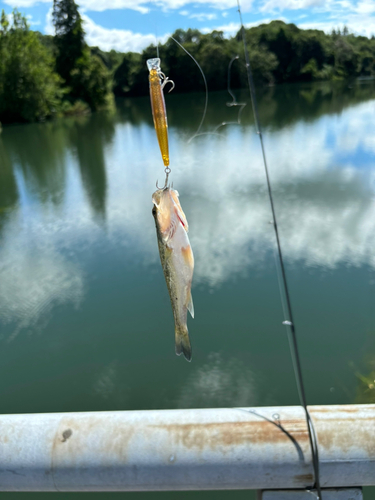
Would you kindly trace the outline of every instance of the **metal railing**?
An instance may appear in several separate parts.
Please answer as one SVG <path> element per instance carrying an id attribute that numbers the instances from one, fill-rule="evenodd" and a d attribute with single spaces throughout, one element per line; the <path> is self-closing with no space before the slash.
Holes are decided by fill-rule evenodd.
<path id="1" fill-rule="evenodd" d="M 234 489 L 306 489 L 314 484 L 313 469 L 305 413 L 301 407 L 260 407 L 256 408 L 237 408 L 72 413 L 0 415 L 0 491 L 136 491 Z M 347 405 L 343 406 L 310 406 L 309 410 L 317 433 L 320 455 L 321 488 L 375 485 L 375 405 Z"/>

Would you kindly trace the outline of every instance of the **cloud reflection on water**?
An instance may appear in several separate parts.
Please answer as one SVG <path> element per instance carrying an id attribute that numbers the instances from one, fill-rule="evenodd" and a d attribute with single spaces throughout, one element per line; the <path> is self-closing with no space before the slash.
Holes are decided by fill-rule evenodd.
<path id="1" fill-rule="evenodd" d="M 13 331 L 8 341 L 13 340 L 22 329 L 28 329 L 35 326 L 42 316 L 45 322 L 54 306 L 70 303 L 77 308 L 81 302 L 84 294 L 84 288 L 82 270 L 76 265 L 62 256 L 54 247 L 48 244 L 26 245 L 15 234 L 14 239 L 10 238 L 0 250 L 0 306 L 0 317 L 3 324 L 14 322 Z"/>
<path id="2" fill-rule="evenodd" d="M 257 398 L 255 383 L 255 377 L 249 368 L 236 358 L 224 359 L 220 353 L 211 352 L 208 357 L 207 362 L 198 368 L 194 368 L 185 383 L 177 402 L 177 408 L 190 408 L 195 407 L 199 408 L 228 407 L 243 407 L 256 406 Z"/>
<path id="3" fill-rule="evenodd" d="M 375 101 L 347 109 L 336 126 L 324 116 L 318 123 L 298 123 L 277 133 L 265 132 L 265 141 L 284 255 L 289 262 L 302 261 L 307 265 L 333 268 L 341 263 L 356 265 L 368 264 L 374 267 L 375 228 L 374 169 L 361 170 L 359 163 L 347 162 L 343 165 L 337 164 L 336 157 L 340 142 L 339 138 L 348 126 L 357 139 L 352 141 L 354 157 L 357 148 L 371 146 L 370 138 L 375 136 L 375 123 L 369 120 L 369 109 L 375 109 Z M 191 188 L 195 193 L 185 206 L 190 222 L 192 243 L 196 257 L 195 283 L 206 280 L 212 287 L 236 273 L 243 273 L 247 266 L 258 266 L 274 246 L 274 240 L 268 196 L 265 190 L 265 177 L 256 134 L 244 137 L 247 132 L 228 130 L 228 137 L 236 135 L 235 139 L 227 141 L 213 139 L 206 139 L 215 153 L 208 160 L 197 177 L 199 181 L 196 186 L 187 181 L 186 194 Z M 333 130 L 337 135 L 337 145 L 327 144 L 326 138 Z M 355 128 L 349 127 L 353 120 L 356 124 Z"/>
<path id="4" fill-rule="evenodd" d="M 0 250 L 0 309 L 3 322 L 15 321 L 26 327 L 37 322 L 54 304 L 70 303 L 76 306 L 83 300 L 85 261 L 72 260 L 67 256 L 91 251 L 93 243 L 124 248 L 124 260 L 136 254 L 147 267 L 158 262 L 155 230 L 151 212 L 151 198 L 156 178 L 162 176 L 160 155 L 151 123 L 142 123 L 142 113 L 134 111 L 138 119 L 134 126 L 119 112 L 116 119 L 96 115 L 75 125 L 73 121 L 7 130 L 3 133 L 1 157 L 12 158 L 15 175 L 9 175 L 9 167 L 1 174 L 11 187 L 11 200 L 3 203 L 15 209 L 19 195 L 19 217 L 0 217 L 3 244 Z M 374 192 L 375 168 L 359 169 L 359 149 L 374 155 L 375 124 L 372 119 L 375 109 L 375 100 L 340 109 L 340 114 L 321 114 L 313 120 L 295 121 L 280 128 L 265 124 L 265 141 L 284 255 L 288 262 L 302 261 L 307 265 L 332 268 L 342 263 L 375 266 L 375 209 Z M 259 266 L 274 246 L 274 237 L 258 138 L 252 126 L 230 126 L 222 131 L 222 137 L 202 136 L 188 144 L 183 130 L 174 128 L 172 120 L 171 139 L 172 176 L 190 225 L 190 236 L 196 260 L 194 284 L 205 283 L 212 287 L 218 286 L 230 277 L 244 274 L 249 267 Z M 42 160 L 38 160 L 33 138 L 38 145 L 49 143 Z M 21 153 L 16 134 L 28 135 Z M 90 152 L 89 137 L 97 145 Z"/>

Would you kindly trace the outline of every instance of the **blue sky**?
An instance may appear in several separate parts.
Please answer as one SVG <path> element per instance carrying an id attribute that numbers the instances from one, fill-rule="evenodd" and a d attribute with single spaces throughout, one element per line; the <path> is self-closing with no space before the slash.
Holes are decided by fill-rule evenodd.
<path id="1" fill-rule="evenodd" d="M 229 37 L 239 30 L 239 20 L 236 0 L 212 0 L 208 1 L 168 0 L 79 0 L 80 10 L 85 22 L 86 39 L 89 45 L 98 46 L 105 50 L 115 49 L 123 52 L 130 51 L 140 51 L 151 43 L 155 43 L 156 35 L 162 43 L 176 28 L 197 28 L 203 32 L 220 29 Z M 330 32 L 332 28 L 342 27 L 346 24 L 352 32 L 369 36 L 375 33 L 375 0 L 242 0 L 243 19 L 246 26 L 252 26 L 275 19 L 281 19 L 287 22 L 292 22 L 301 28 L 315 28 Z M 4 9 L 8 14 L 15 6 L 28 17 L 31 27 L 45 33 L 54 34 L 51 19 L 52 0 L 0 0 L 0 9 Z"/>

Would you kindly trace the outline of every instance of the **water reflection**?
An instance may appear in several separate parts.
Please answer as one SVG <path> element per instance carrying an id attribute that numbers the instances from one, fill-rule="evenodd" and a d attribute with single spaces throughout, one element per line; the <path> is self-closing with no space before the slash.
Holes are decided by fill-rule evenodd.
<path id="1" fill-rule="evenodd" d="M 315 121 L 323 116 L 330 115 L 340 115 L 346 108 L 360 104 L 374 97 L 374 83 L 366 84 L 342 82 L 333 83 L 329 82 L 322 82 L 314 86 L 308 85 L 297 85 L 276 86 L 265 92 L 264 98 L 261 102 L 260 112 L 262 121 L 265 126 L 269 126 L 277 130 L 295 123 L 302 120 L 310 122 Z"/>
<path id="2" fill-rule="evenodd" d="M 312 122 L 326 115 L 339 115 L 347 108 L 368 101 L 374 97 L 374 82 L 364 84 L 343 82 L 321 82 L 313 85 L 307 84 L 294 84 L 260 88 L 257 90 L 260 119 L 264 127 L 269 127 L 275 131 L 302 121 Z M 197 129 L 203 114 L 205 102 L 205 93 L 190 93 L 183 96 L 171 93 L 166 95 L 166 100 L 169 126 L 179 133 L 183 132 L 192 135 Z M 207 113 L 204 121 L 203 132 L 211 132 L 223 121 L 237 121 L 238 108 L 228 107 L 226 103 L 233 100 L 227 92 L 211 92 L 209 96 Z M 148 96 L 134 99 L 121 99 L 117 101 L 119 121 L 130 123 L 137 126 L 144 124 L 152 125 L 152 118 L 150 110 Z M 242 114 L 242 125 L 254 124 L 249 97 L 249 92 L 244 89 L 234 91 L 238 102 L 247 102 L 247 106 Z"/>
<path id="3" fill-rule="evenodd" d="M 243 407 L 256 406 L 258 397 L 257 396 L 255 380 L 254 375 L 245 364 L 235 358 L 224 359 L 220 353 L 211 352 L 208 357 L 207 361 L 201 366 L 193 370 L 184 384 L 184 388 L 179 397 L 177 404 L 177 408 L 188 408 L 195 407 L 199 408 L 226 407 Z"/>
<path id="4" fill-rule="evenodd" d="M 117 360 L 113 360 L 108 366 L 106 366 L 99 372 L 93 385 L 93 393 L 101 398 L 106 399 L 112 398 L 118 386 L 118 371 L 119 369 Z M 124 398 L 124 387 L 122 387 L 121 394 L 122 398 Z"/>
<path id="5" fill-rule="evenodd" d="M 147 271 L 158 261 L 154 227 L 151 215 L 151 195 L 162 169 L 148 99 L 120 100 L 116 116 L 99 113 L 91 116 L 38 125 L 5 127 L 0 142 L 1 175 L 0 208 L 20 206 L 11 219 L 0 215 L 5 244 L 1 250 L 1 286 L 0 301 L 3 321 L 18 321 L 16 329 L 36 323 L 53 304 L 66 303 L 76 306 L 82 301 L 88 274 L 98 272 L 97 266 L 111 266 L 105 260 L 98 263 L 95 251 L 89 264 L 91 252 L 95 245 L 108 252 L 120 248 L 124 250 L 123 263 L 138 258 Z M 375 236 L 374 163 L 375 111 L 374 86 L 339 87 L 327 84 L 312 86 L 288 86 L 265 89 L 260 95 L 260 110 L 265 128 L 265 139 L 284 254 L 288 262 L 332 268 L 342 263 L 358 266 L 366 264 L 375 267 Z M 172 175 L 190 224 L 190 235 L 196 259 L 195 285 L 208 284 L 212 289 L 237 276 L 244 277 L 250 267 L 260 267 L 275 246 L 258 138 L 250 119 L 250 106 L 243 125 L 223 128 L 220 136 L 203 135 L 190 143 L 186 140 L 198 124 L 203 103 L 197 95 L 181 96 L 169 96 Z M 233 119 L 237 111 L 226 107 L 227 93 L 217 93 L 210 96 L 210 107 L 205 123 L 206 129 Z M 360 169 L 365 155 L 368 167 Z M 98 223 L 105 220 L 105 234 Z M 191 383 L 196 385 L 201 374 Z"/>
<path id="6" fill-rule="evenodd" d="M 63 202 L 66 183 L 66 167 L 65 154 L 66 142 L 64 132 L 59 123 L 55 122 L 30 126 L 14 126 L 7 128 L 4 132 L 4 146 L 12 162 L 14 169 L 20 167 L 28 196 L 35 197 L 42 203 L 50 202 L 58 206 Z"/>
<path id="7" fill-rule="evenodd" d="M 357 385 L 355 401 L 358 404 L 375 404 L 375 335 L 372 331 L 368 336 L 368 338 L 364 348 L 366 352 L 360 368 L 353 363 L 349 363 L 357 380 Z"/>
<path id="8" fill-rule="evenodd" d="M 247 106 L 243 125 L 223 127 L 219 136 L 205 135 L 188 142 L 200 119 L 202 102 L 195 96 L 168 95 L 172 178 L 188 218 L 196 263 L 193 291 L 197 319 L 189 323 L 195 355 L 190 365 L 174 355 L 172 315 L 158 255 L 151 199 L 156 179 L 162 180 L 163 168 L 153 126 L 148 98 L 122 101 L 115 115 L 98 114 L 38 125 L 4 127 L 0 141 L 0 211 L 0 258 L 1 390 L 4 411 L 72 411 L 188 407 L 251 406 L 298 403 L 288 349 L 281 322 L 283 318 L 273 257 L 274 236 L 259 143 Z M 372 375 L 373 367 L 361 365 L 361 348 L 367 331 L 374 330 L 372 305 L 369 274 L 375 275 L 375 144 L 375 85 L 343 90 L 343 95 L 325 84 L 266 88 L 260 98 L 266 148 L 287 271 L 300 334 L 300 348 L 310 404 L 336 404 L 354 401 L 356 379 L 347 364 L 351 358 L 367 381 Z M 214 129 L 220 122 L 233 120 L 233 109 L 226 108 L 227 93 L 213 94 L 205 129 Z"/>
<path id="9" fill-rule="evenodd" d="M 11 324 L 9 340 L 14 339 L 21 330 L 29 331 L 45 328 L 52 310 L 56 305 L 69 304 L 77 308 L 82 301 L 84 293 L 84 275 L 77 259 L 72 259 L 78 235 L 83 238 L 82 250 L 89 245 L 90 237 L 96 238 L 95 228 L 91 227 L 96 218 L 104 219 L 107 186 L 104 156 L 104 149 L 113 137 L 113 121 L 107 116 L 101 117 L 99 113 L 90 119 L 64 120 L 40 125 L 7 127 L 0 141 L 0 174 L 1 178 L 0 193 L 0 222 L 4 237 L 4 242 L 0 249 L 1 274 L 0 293 L 0 316 L 3 324 Z M 68 152 L 70 147 L 76 155 L 82 183 L 94 214 L 92 219 L 76 188 L 75 172 L 71 170 L 74 162 Z M 9 212 L 17 203 L 20 192 L 20 210 L 9 217 Z"/>
<path id="10" fill-rule="evenodd" d="M 106 113 L 98 113 L 90 117 L 84 117 L 67 121 L 67 125 L 69 138 L 69 144 L 75 155 L 77 156 L 82 183 L 85 189 L 87 197 L 91 206 L 93 213 L 101 219 L 105 218 L 106 207 L 107 185 L 106 169 L 104 152 L 106 146 L 111 143 L 114 133 L 114 124 L 111 116 Z"/>
<path id="11" fill-rule="evenodd" d="M 52 309 L 57 305 L 69 303 L 78 308 L 83 298 L 83 281 L 82 272 L 80 268 L 60 255 L 50 244 L 38 245 L 33 248 L 33 243 L 27 247 L 23 242 L 18 240 L 16 246 L 10 235 L 7 235 L 11 243 L 3 246 L 0 251 L 0 260 L 1 264 L 0 271 L 1 276 L 0 285 L 0 317 L 3 324 L 13 323 L 11 335 L 6 339 L 9 341 L 13 340 L 23 328 L 28 331 L 37 325 L 40 331 L 47 323 Z M 37 323 L 42 317 L 42 324 Z"/>
<path id="12" fill-rule="evenodd" d="M 0 234 L 10 212 L 17 206 L 18 200 L 18 191 L 11 160 L 5 148 L 0 135 Z"/>
<path id="13" fill-rule="evenodd" d="M 375 132 L 375 126 L 370 117 L 375 110 L 375 100 L 346 110 L 343 118 L 337 123 L 327 118 L 311 123 L 298 122 L 295 126 L 277 131 L 268 130 L 265 139 L 285 257 L 291 262 L 303 261 L 305 265 L 333 268 L 343 262 L 359 266 L 365 264 L 375 265 L 373 250 L 375 241 L 374 169 L 361 170 L 361 152 L 365 151 L 374 158 L 372 143 Z M 215 286 L 236 275 L 243 275 L 249 266 L 260 266 L 274 245 L 274 236 L 270 220 L 269 201 L 265 190 L 264 173 L 257 137 L 252 128 L 232 127 L 223 132 L 223 138 L 204 136 L 189 144 L 175 135 L 172 145 L 179 153 L 177 166 L 174 170 L 174 179 L 190 222 L 192 243 L 196 257 L 195 283 L 205 282 Z M 122 184 L 122 192 L 132 209 L 123 213 L 123 221 L 132 237 L 139 242 L 145 255 L 152 246 L 153 234 L 146 232 L 148 214 L 144 208 L 144 199 L 149 196 L 150 187 L 140 183 L 135 191 Z M 342 143 L 349 129 L 351 140 L 345 143 L 347 155 L 342 162 Z M 147 170 L 145 177 L 152 175 Z"/>

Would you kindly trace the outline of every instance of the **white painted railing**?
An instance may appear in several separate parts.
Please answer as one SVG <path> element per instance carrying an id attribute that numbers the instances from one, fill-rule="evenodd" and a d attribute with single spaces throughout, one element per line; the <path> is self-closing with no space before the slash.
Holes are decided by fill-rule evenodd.
<path id="1" fill-rule="evenodd" d="M 252 408 L 72 413 L 7 415 L 0 416 L 0 491 L 139 491 L 229 489 L 302 489 L 311 487 L 314 481 L 305 415 L 301 407 Z M 321 481 L 322 488 L 375 485 L 375 405 L 349 405 L 345 406 L 315 406 L 309 408 L 318 439 Z"/>

